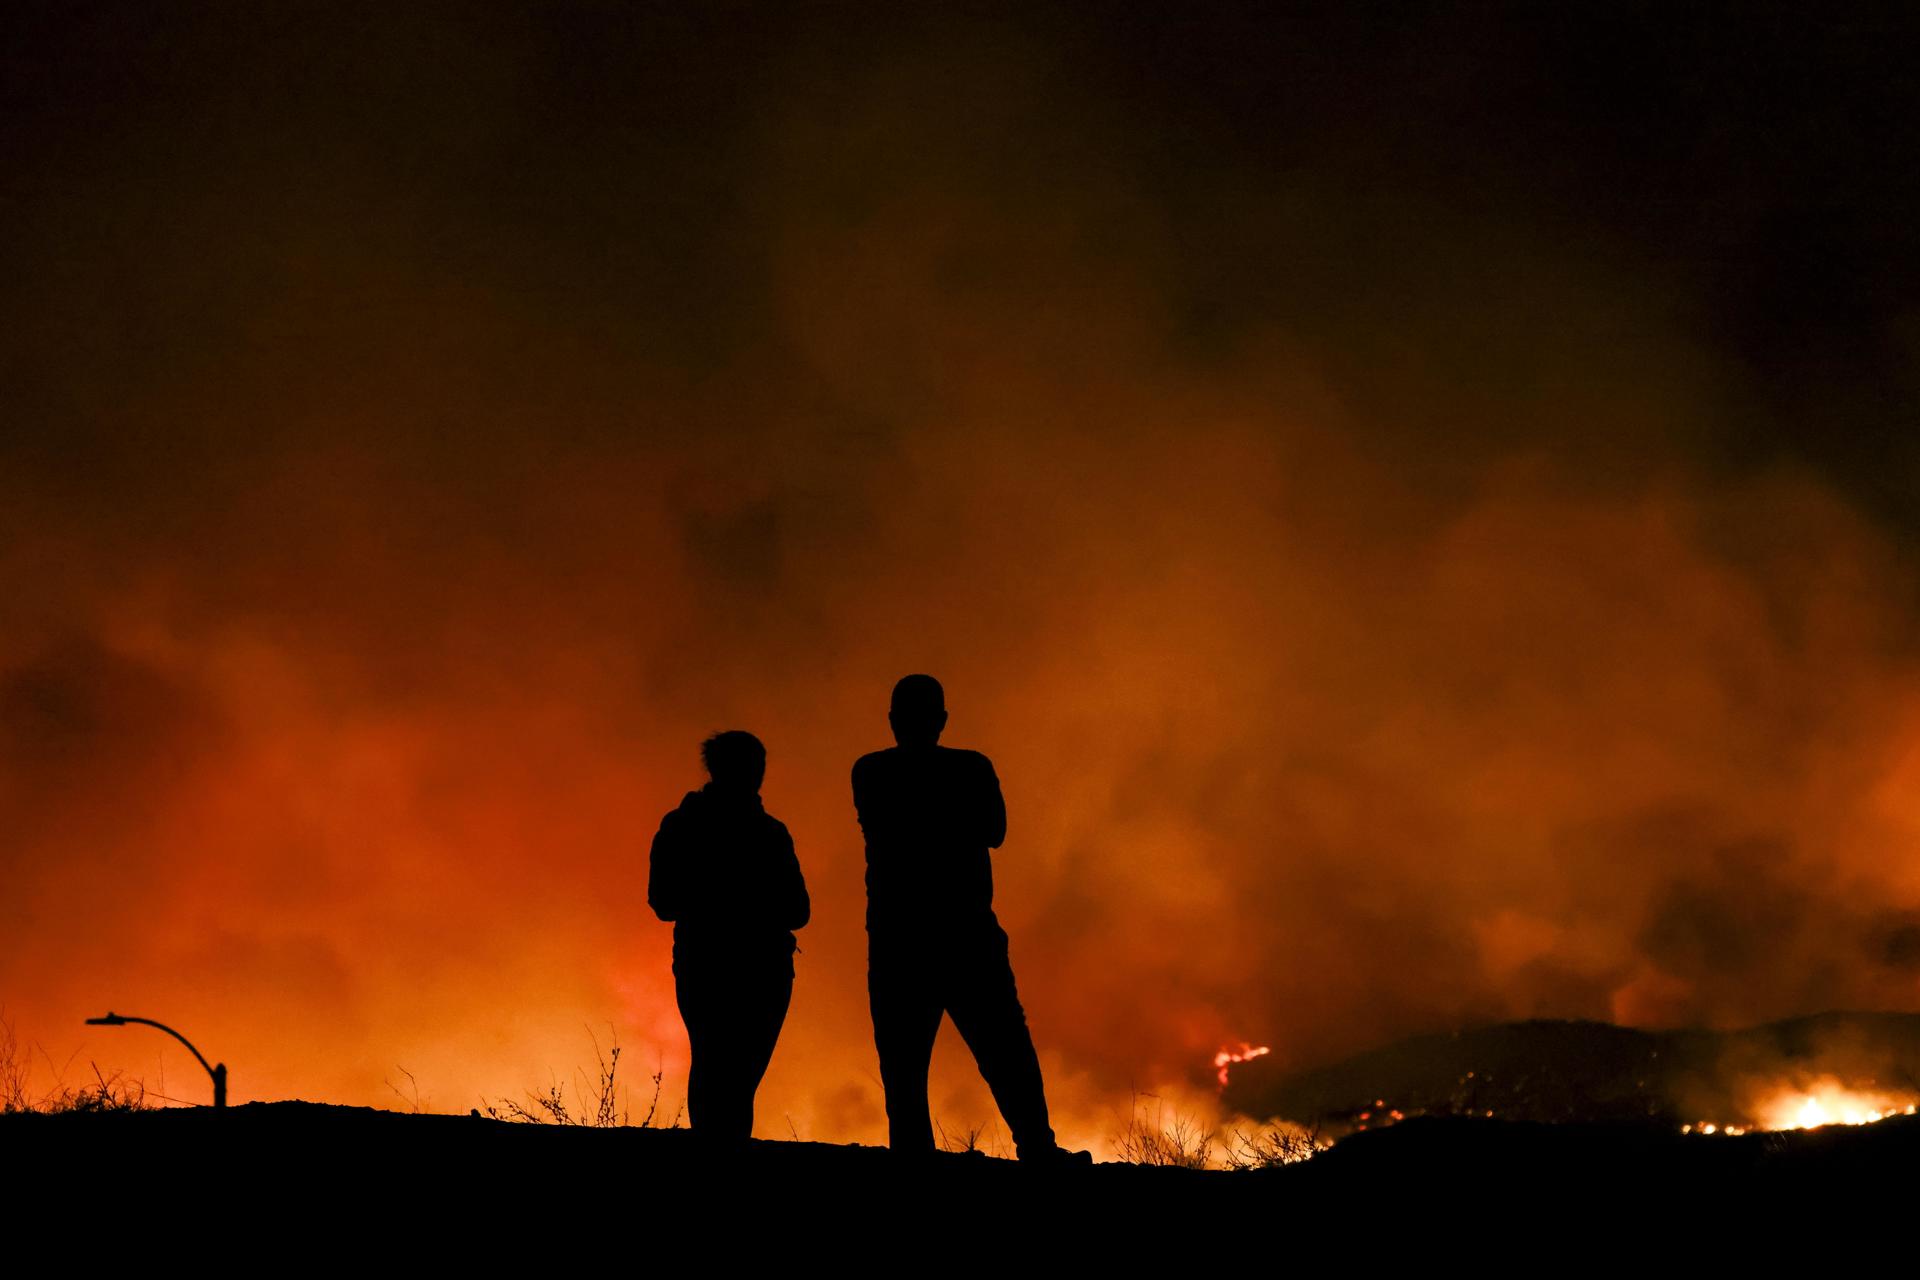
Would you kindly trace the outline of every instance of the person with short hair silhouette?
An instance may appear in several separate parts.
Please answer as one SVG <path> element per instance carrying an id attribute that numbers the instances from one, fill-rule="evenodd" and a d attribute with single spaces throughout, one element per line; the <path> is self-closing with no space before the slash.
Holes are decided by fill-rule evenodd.
<path id="1" fill-rule="evenodd" d="M 691 1053 L 687 1101 L 693 1132 L 730 1142 L 751 1136 L 754 1095 L 766 1071 L 790 1003 L 794 977 L 795 931 L 809 923 L 810 902 L 791 837 L 785 825 L 765 812 L 759 793 L 767 762 L 764 746 L 752 734 L 736 730 L 718 734 L 704 741 L 700 752 L 710 780 L 664 816 L 651 847 L 648 902 L 660 919 L 674 923 L 672 963 L 678 1005 L 687 1029 Z"/>
<path id="2" fill-rule="evenodd" d="M 937 745 L 947 720 L 942 686 L 929 674 L 902 678 L 893 689 L 889 717 L 897 746 L 860 757 L 852 769 L 853 803 L 866 840 L 870 1000 L 892 1150 L 916 1155 L 935 1149 L 927 1093 L 931 1054 L 943 1014 L 948 1015 L 973 1054 L 1024 1161 L 1090 1161 L 1089 1155 L 1061 1150 L 1050 1125 L 1040 1066 L 1010 965 L 1007 936 L 994 915 L 991 855 L 1007 834 L 1004 802 L 991 760 L 981 753 Z"/>

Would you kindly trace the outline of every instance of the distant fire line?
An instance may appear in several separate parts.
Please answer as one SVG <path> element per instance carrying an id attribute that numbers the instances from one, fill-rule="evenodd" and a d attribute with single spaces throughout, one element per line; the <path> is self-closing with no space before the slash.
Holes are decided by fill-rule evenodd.
<path id="1" fill-rule="evenodd" d="M 1213 1061 L 1219 1087 L 1223 1090 L 1228 1086 L 1230 1066 L 1269 1054 L 1271 1050 L 1269 1046 L 1255 1046 L 1243 1041 L 1238 1050 L 1223 1047 L 1215 1055 Z"/>
<path id="2" fill-rule="evenodd" d="M 1885 1093 L 1849 1089 L 1833 1078 L 1820 1080 L 1809 1088 L 1780 1088 L 1753 1109 L 1754 1121 L 1742 1124 L 1696 1123 L 1682 1126 L 1682 1134 L 1738 1136 L 1757 1131 L 1773 1132 L 1819 1128 L 1831 1125 L 1859 1126 L 1898 1116 L 1910 1116 L 1920 1113 L 1920 1104 Z"/>

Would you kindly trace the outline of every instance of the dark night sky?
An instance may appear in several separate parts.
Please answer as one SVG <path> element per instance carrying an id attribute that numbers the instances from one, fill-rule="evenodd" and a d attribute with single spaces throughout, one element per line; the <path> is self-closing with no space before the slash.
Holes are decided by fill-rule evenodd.
<path id="1" fill-rule="evenodd" d="M 769 794 L 822 883 L 815 1004 L 796 1004 L 793 1059 L 768 1084 L 825 1137 L 869 1133 L 875 1112 L 858 1089 L 858 849 L 841 790 L 894 675 L 935 667 L 975 712 L 955 732 L 1001 759 L 1016 819 L 1003 890 L 1043 1048 L 1085 1117 L 1138 1077 L 1198 1080 L 1222 1038 L 1251 1036 L 1302 1062 L 1412 1030 L 1529 1014 L 1726 1023 L 1847 1003 L 1920 1008 L 1910 958 L 1920 874 L 1914 859 L 1920 452 L 1920 16 L 1899 4 L 439 5 L 10 5 L 0 48 L 0 644 L 0 933 L 1 994 L 47 1040 L 124 976 L 256 1050 L 260 1088 L 365 1101 L 403 1050 L 454 1100 L 563 1060 L 580 1022 L 613 1019 L 674 1054 L 662 934 L 613 884 L 685 785 L 698 736 L 738 720 L 770 740 Z M 287 993 L 343 1031 L 322 1070 L 263 1022 Z M 423 1025 L 402 991 L 437 991 L 443 1011 Z"/>
<path id="2" fill-rule="evenodd" d="M 1458 431 L 1400 400 L 1407 386 L 1470 368 L 1495 382 L 1525 377 L 1499 350 L 1512 281 L 1482 277 L 1481 247 L 1504 239 L 1660 294 L 1690 339 L 1731 369 L 1746 403 L 1688 445 L 1705 466 L 1809 462 L 1898 523 L 1910 507 L 1917 205 L 1915 35 L 1907 6 L 1583 5 L 753 6 L 26 5 L 13 10 L 5 59 L 7 382 L 12 460 L 93 486 L 117 466 L 147 461 L 119 406 L 126 397 L 215 382 L 244 350 L 250 385 L 225 394 L 272 397 L 287 418 L 340 382 L 407 358 L 443 361 L 466 384 L 503 377 L 488 352 L 437 349 L 410 314 L 424 291 L 454 311 L 478 297 L 510 297 L 524 319 L 610 360 L 656 362 L 670 378 L 782 377 L 797 398 L 815 392 L 769 311 L 765 275 L 789 201 L 804 200 L 812 217 L 856 221 L 905 187 L 989 201 L 1007 222 L 985 274 L 1056 254 L 1059 219 L 1075 219 L 1073 252 L 1147 274 L 1170 337 L 1202 359 L 1277 327 L 1309 345 L 1331 379 L 1421 431 Z M 833 153 L 770 163 L 766 139 L 791 119 L 825 130 L 849 112 L 874 117 Z M 1446 306 L 1459 349 L 1412 352 L 1388 330 L 1398 305 Z M 1522 443 L 1531 425 L 1483 424 L 1468 447 Z M 1604 332 L 1568 333 L 1569 345 L 1633 339 Z"/>

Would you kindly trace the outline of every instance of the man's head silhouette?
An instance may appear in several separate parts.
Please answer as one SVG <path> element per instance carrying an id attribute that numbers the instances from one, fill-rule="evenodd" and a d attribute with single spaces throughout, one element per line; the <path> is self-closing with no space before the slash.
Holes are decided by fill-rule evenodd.
<path id="1" fill-rule="evenodd" d="M 764 746 L 757 737 L 745 731 L 733 730 L 717 734 L 704 741 L 701 748 L 702 761 L 716 788 L 725 791 L 751 794 L 758 792 L 764 777 L 766 756 Z"/>
<path id="2" fill-rule="evenodd" d="M 914 673 L 903 678 L 893 688 L 889 717 L 896 741 L 900 746 L 928 746 L 936 744 L 947 720 L 942 686 L 933 676 Z"/>

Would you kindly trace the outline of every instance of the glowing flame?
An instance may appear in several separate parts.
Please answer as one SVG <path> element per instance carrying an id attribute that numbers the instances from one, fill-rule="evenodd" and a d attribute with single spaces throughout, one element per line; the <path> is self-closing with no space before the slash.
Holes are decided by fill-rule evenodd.
<path id="1" fill-rule="evenodd" d="M 1213 1064 L 1216 1069 L 1218 1084 L 1223 1089 L 1228 1085 L 1230 1066 L 1269 1054 L 1272 1050 L 1267 1046 L 1253 1046 L 1246 1042 L 1242 1042 L 1238 1050 L 1223 1047 L 1214 1055 Z"/>
<path id="2" fill-rule="evenodd" d="M 1779 1131 L 1812 1129 L 1830 1125 L 1862 1125 L 1901 1115 L 1920 1114 L 1920 1107 L 1907 1095 L 1896 1095 L 1880 1091 L 1850 1089 L 1833 1077 L 1823 1077 L 1808 1085 L 1782 1085 L 1765 1092 L 1750 1110 L 1753 1120 L 1751 1124 L 1719 1124 L 1704 1122 L 1682 1126 L 1681 1133 L 1740 1135 L 1754 1131 Z"/>
<path id="3" fill-rule="evenodd" d="M 1832 1124 L 1855 1125 L 1871 1123 L 1896 1115 L 1914 1115 L 1917 1107 L 1911 1102 L 1885 1093 L 1849 1090 L 1832 1078 L 1823 1078 L 1807 1089 L 1783 1089 L 1769 1096 L 1756 1110 L 1759 1127 L 1772 1130 L 1809 1129 Z"/>

